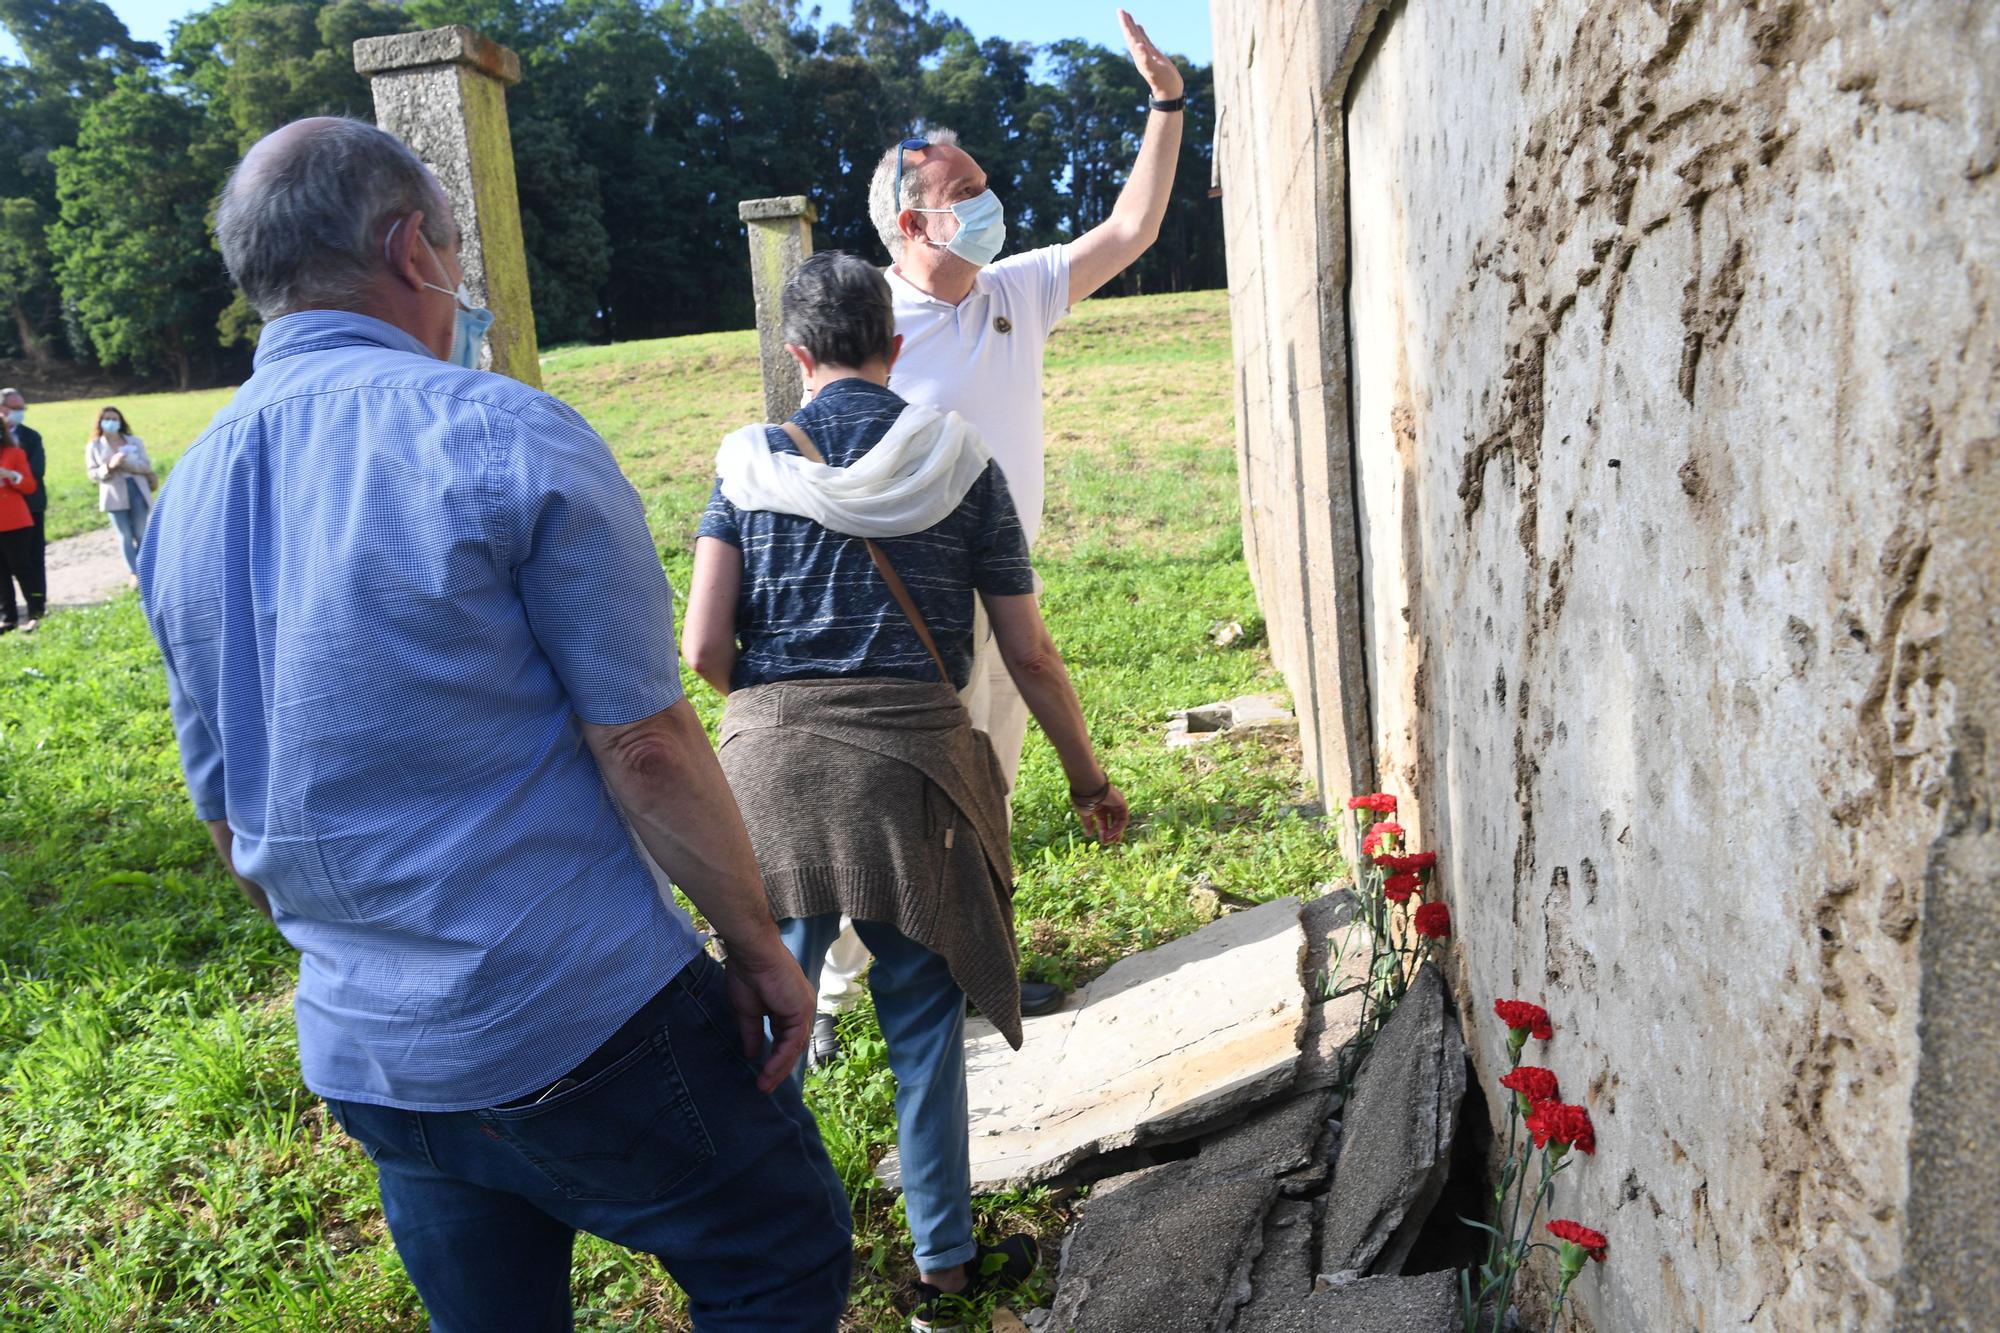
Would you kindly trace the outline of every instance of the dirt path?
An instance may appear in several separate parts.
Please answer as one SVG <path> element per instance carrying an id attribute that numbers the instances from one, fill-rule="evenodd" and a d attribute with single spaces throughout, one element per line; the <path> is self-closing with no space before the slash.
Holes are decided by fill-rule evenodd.
<path id="1" fill-rule="evenodd" d="M 119 546 L 118 536 L 107 523 L 100 529 L 50 543 L 46 549 L 46 564 L 48 603 L 51 609 L 85 605 L 107 601 L 132 585 Z"/>

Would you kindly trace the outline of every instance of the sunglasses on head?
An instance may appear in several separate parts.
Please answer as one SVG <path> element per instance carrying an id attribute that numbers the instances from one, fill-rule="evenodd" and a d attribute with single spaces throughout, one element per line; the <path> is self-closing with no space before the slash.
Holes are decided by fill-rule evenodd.
<path id="1" fill-rule="evenodd" d="M 931 146 L 926 139 L 918 137 L 910 137 L 899 142 L 897 146 L 897 168 L 895 181 L 894 200 L 899 212 L 902 208 L 902 199 L 901 186 L 904 175 L 904 153 L 911 151 L 919 151 Z"/>

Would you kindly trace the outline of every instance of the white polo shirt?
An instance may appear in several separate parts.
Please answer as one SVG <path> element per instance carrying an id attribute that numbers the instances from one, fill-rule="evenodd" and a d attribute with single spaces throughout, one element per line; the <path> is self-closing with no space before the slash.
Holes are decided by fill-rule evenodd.
<path id="1" fill-rule="evenodd" d="M 1066 246 L 1055 245 L 1010 256 L 980 270 L 966 299 L 956 306 L 928 295 L 891 268 L 885 272 L 894 298 L 897 331 L 905 339 L 891 376 L 891 387 L 907 401 L 959 413 L 981 433 L 1006 479 L 1030 545 L 1039 533 L 1044 500 L 1043 365 L 1047 337 L 1069 308 L 1070 269 Z"/>

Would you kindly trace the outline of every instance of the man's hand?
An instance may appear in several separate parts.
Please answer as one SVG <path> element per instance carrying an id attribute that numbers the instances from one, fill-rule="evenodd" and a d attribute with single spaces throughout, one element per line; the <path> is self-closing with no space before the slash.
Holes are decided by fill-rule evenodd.
<path id="1" fill-rule="evenodd" d="M 1130 815 L 1128 802 L 1121 790 L 1108 781 L 1101 793 L 1086 800 L 1072 799 L 1072 805 L 1085 831 L 1105 844 L 1121 842 L 1129 823 Z"/>
<path id="2" fill-rule="evenodd" d="M 1119 9 L 1118 14 L 1124 38 L 1136 68 L 1147 84 L 1153 97 L 1162 100 L 1170 100 L 1181 96 L 1184 90 L 1183 76 L 1173 62 L 1152 43 L 1144 30 L 1127 10 Z"/>
<path id="3" fill-rule="evenodd" d="M 768 1095 L 776 1089 L 803 1058 L 815 1016 L 817 997 L 795 960 L 782 949 L 755 959 L 732 949 L 725 970 L 728 997 L 735 1012 L 745 1058 L 754 1062 L 766 1048 L 765 1023 L 769 1020 L 770 1046 L 760 1069 L 758 1089 Z"/>

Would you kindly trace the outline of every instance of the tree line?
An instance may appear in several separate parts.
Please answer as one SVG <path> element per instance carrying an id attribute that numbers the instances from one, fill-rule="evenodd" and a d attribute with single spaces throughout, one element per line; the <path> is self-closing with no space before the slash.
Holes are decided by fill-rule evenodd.
<path id="1" fill-rule="evenodd" d="M 1125 52 L 1077 40 L 1040 47 L 975 35 L 928 0 L 855 0 L 848 23 L 823 26 L 790 0 L 224 0 L 177 23 L 166 48 L 136 40 L 102 0 L 0 0 L 0 19 L 26 57 L 0 67 L 0 358 L 102 366 L 184 387 L 241 376 L 260 325 L 230 283 L 208 234 L 215 195 L 240 153 L 269 130 L 301 116 L 334 113 L 372 120 L 372 93 L 351 62 L 356 39 L 463 22 L 520 53 L 525 78 L 507 97 L 537 331 L 542 344 L 650 337 L 750 325 L 754 318 L 738 199 L 806 192 L 817 206 L 816 244 L 886 258 L 866 211 L 868 176 L 880 151 L 918 125 L 949 125 L 984 167 L 1008 211 L 1010 252 L 1077 235 L 1108 215 L 1137 148 L 1146 93 Z M 1206 198 L 1212 145 L 1211 70 L 1184 64 L 1190 107 L 1175 190 L 1160 242 L 1111 289 L 1126 293 L 1214 287 L 1224 282 L 1219 210 Z"/>

